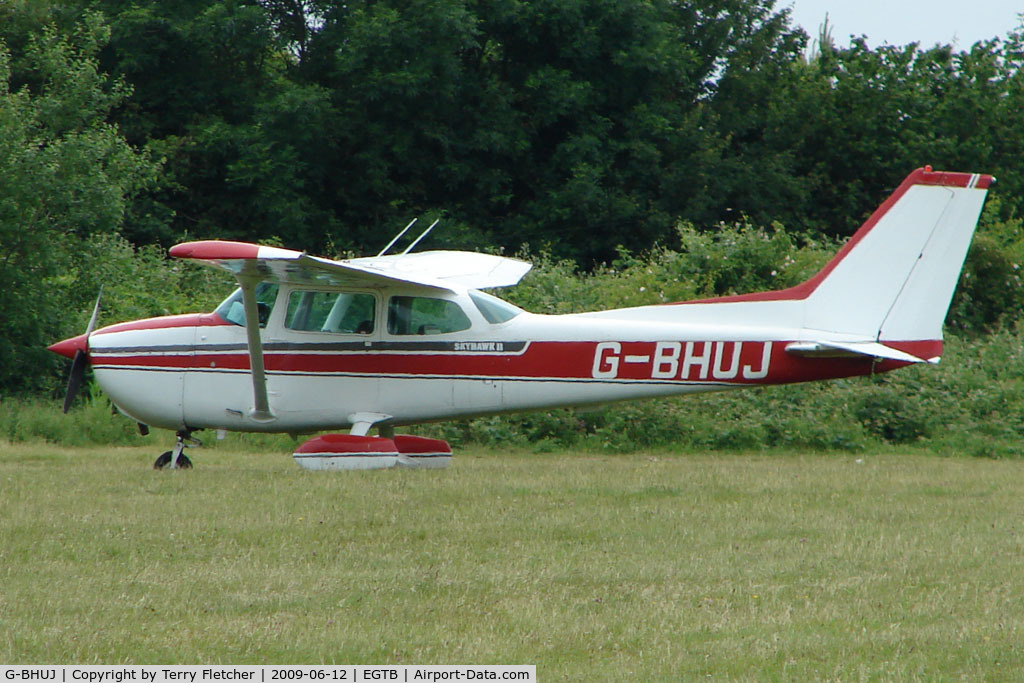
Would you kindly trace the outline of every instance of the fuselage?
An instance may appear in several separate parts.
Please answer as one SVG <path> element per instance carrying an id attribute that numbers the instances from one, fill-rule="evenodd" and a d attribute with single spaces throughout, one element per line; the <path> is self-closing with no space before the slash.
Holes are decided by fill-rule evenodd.
<path id="1" fill-rule="evenodd" d="M 363 289 L 345 292 L 285 285 L 263 292 L 260 333 L 272 420 L 255 419 L 246 329 L 234 296 L 212 313 L 153 318 L 97 329 L 88 339 L 88 351 L 97 382 L 123 413 L 144 424 L 171 429 L 223 429 L 237 431 L 307 432 L 348 428 L 355 413 L 385 414 L 396 425 L 483 414 L 598 403 L 867 374 L 895 368 L 906 363 L 862 357 L 802 357 L 786 350 L 802 340 L 799 329 L 772 326 L 771 304 L 722 305 L 682 304 L 588 314 L 554 316 L 530 314 L 473 289 L 424 297 L 421 290 Z M 903 348 L 920 355 L 936 354 L 942 342 L 912 342 Z M 338 312 L 344 296 L 346 311 Z"/>

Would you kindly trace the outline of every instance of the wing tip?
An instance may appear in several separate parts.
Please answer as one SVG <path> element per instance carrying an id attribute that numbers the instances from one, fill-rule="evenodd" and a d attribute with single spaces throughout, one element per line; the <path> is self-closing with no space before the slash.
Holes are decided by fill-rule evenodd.
<path id="1" fill-rule="evenodd" d="M 303 253 L 292 250 L 278 247 L 265 246 L 246 242 L 223 240 L 204 240 L 184 243 L 173 246 L 169 251 L 169 255 L 176 258 L 213 261 L 221 261 L 255 259 L 292 259 L 300 257 Z"/>
<path id="2" fill-rule="evenodd" d="M 249 259 L 258 258 L 260 249 L 258 245 L 250 243 L 224 240 L 204 240 L 177 244 L 169 249 L 169 255 L 175 258 L 203 260 L 242 259 Z"/>

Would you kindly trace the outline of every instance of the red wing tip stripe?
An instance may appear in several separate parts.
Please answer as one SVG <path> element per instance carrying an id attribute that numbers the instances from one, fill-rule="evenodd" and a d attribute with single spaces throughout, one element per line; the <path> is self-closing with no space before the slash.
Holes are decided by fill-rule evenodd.
<path id="1" fill-rule="evenodd" d="M 170 256 L 177 258 L 182 258 L 206 260 L 223 259 L 251 259 L 258 258 L 259 252 L 259 245 L 241 242 L 213 240 L 204 240 L 179 244 L 172 247 L 169 251 Z"/>
<path id="2" fill-rule="evenodd" d="M 177 258 L 220 261 L 225 260 L 271 258 L 297 258 L 301 256 L 301 252 L 273 247 L 262 246 L 250 243 L 222 240 L 206 240 L 183 243 L 173 246 L 169 251 L 170 256 Z"/>

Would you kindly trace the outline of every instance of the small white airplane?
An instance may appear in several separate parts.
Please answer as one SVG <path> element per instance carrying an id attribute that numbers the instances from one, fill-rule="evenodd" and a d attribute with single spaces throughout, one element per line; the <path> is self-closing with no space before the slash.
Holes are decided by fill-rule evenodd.
<path id="1" fill-rule="evenodd" d="M 75 360 L 64 411 L 79 390 L 86 365 L 92 365 L 97 383 L 123 414 L 138 422 L 144 434 L 152 426 L 176 431 L 177 444 L 157 459 L 155 468 L 192 466 L 183 450 L 197 430 L 306 433 L 348 429 L 308 440 L 293 453 L 298 464 L 311 469 L 364 469 L 398 465 L 444 467 L 452 455 L 446 442 L 393 433 L 396 426 L 492 413 L 541 409 L 873 374 L 916 363 L 937 363 L 942 351 L 942 327 L 992 176 L 934 171 L 928 167 L 913 171 L 824 268 L 808 281 L 786 290 L 561 316 L 531 314 L 480 290 L 515 285 L 532 266 L 524 261 L 479 253 L 438 251 L 384 255 L 394 242 L 376 257 L 333 261 L 290 250 L 229 241 L 200 241 L 174 245 L 169 255 L 214 265 L 233 274 L 240 287 L 212 313 L 158 317 L 95 329 L 96 309 L 85 334 L 56 343 L 49 349 Z"/>

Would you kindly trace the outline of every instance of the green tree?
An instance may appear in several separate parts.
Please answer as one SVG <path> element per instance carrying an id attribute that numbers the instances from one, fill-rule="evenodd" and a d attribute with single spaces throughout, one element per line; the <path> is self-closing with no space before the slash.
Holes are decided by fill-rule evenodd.
<path id="1" fill-rule="evenodd" d="M 927 164 L 939 169 L 989 172 L 1009 181 L 999 187 L 1006 219 L 1022 208 L 1020 179 L 1024 154 L 1024 138 L 1020 135 L 1021 79 L 1020 65 L 1012 56 L 1020 53 L 1020 37 L 1012 33 L 1007 42 L 983 41 L 960 53 L 945 45 L 922 50 L 918 45 L 869 47 L 863 39 L 855 39 L 848 48 L 836 49 L 825 41 L 816 57 L 807 62 L 792 62 L 779 78 L 760 84 L 760 96 L 715 100 L 722 130 L 747 131 L 743 136 L 731 136 L 728 156 L 771 177 L 780 197 L 764 191 L 760 184 L 744 184 L 733 203 L 760 221 L 779 219 L 792 228 L 848 237 L 910 171 Z"/>
<path id="2" fill-rule="evenodd" d="M 435 209 L 447 210 L 457 221 L 478 227 L 477 240 L 513 248 L 522 242 L 549 243 L 553 251 L 587 262 L 614 258 L 617 244 L 646 247 L 661 239 L 672 240 L 675 218 L 688 207 L 700 205 L 717 180 L 715 162 L 722 146 L 706 112 L 706 102 L 715 95 L 715 80 L 744 54 L 764 49 L 797 55 L 802 34 L 794 34 L 766 0 L 710 0 L 700 3 L 628 0 L 612 2 L 564 1 L 417 2 L 389 1 L 316 4 L 316 22 L 290 22 L 308 27 L 298 74 L 331 93 L 333 124 L 320 142 L 336 153 L 334 173 L 317 175 L 327 180 L 321 195 L 354 247 L 375 246 L 408 216 Z"/>
<path id="3" fill-rule="evenodd" d="M 1019 33 L 958 52 L 949 47 L 885 46 L 871 50 L 863 39 L 839 50 L 827 39 L 813 58 L 804 57 L 806 38 L 770 0 L 704 0 L 685 4 L 668 0 L 354 0 L 153 0 L 14 1 L 0 8 L 0 32 L 18 55 L 39 23 L 52 22 L 68 35 L 87 10 L 102 10 L 111 24 L 111 38 L 98 54 L 101 67 L 134 88 L 109 114 L 131 142 L 166 160 L 161 183 L 130 202 L 122 230 L 134 244 L 169 244 L 185 236 L 258 240 L 273 236 L 296 249 L 373 251 L 411 217 L 447 214 L 447 228 L 436 232 L 447 245 L 517 247 L 525 242 L 589 267 L 616 258 L 618 245 L 637 251 L 675 242 L 674 224 L 682 217 L 704 231 L 748 217 L 754 224 L 784 223 L 793 233 L 849 235 L 909 170 L 922 164 L 987 171 L 1003 176 L 1003 220 L 1018 216 L 1024 196 L 1020 129 L 1024 131 Z M 33 76 L 17 62 L 10 82 L 32 84 Z"/>
<path id="4" fill-rule="evenodd" d="M 159 242 L 166 246 L 184 236 L 250 239 L 284 232 L 305 207 L 296 197 L 303 189 L 294 178 L 292 150 L 276 147 L 259 123 L 256 112 L 274 101 L 279 88 L 286 85 L 281 44 L 264 9 L 252 3 L 230 0 L 190 0 L 183 2 L 128 3 L 121 0 L 82 0 L 81 4 L 100 9 L 110 17 L 112 37 L 101 55 L 105 70 L 133 85 L 134 95 L 113 115 L 131 143 L 148 147 L 166 159 L 163 183 L 139 203 L 124 232 L 136 244 Z M 298 204 L 292 211 L 286 210 L 288 199 Z"/>
<path id="5" fill-rule="evenodd" d="M 96 54 L 110 33 L 97 15 L 87 15 L 73 36 L 61 36 L 51 25 L 27 38 L 20 72 L 25 84 L 12 89 L 11 52 L 0 43 L 0 287 L 6 304 L 0 308 L 0 385 L 6 393 L 46 386 L 47 371 L 56 365 L 45 350 L 72 311 L 67 310 L 68 275 L 81 242 L 94 233 L 116 231 L 121 225 L 132 197 L 153 181 L 158 166 L 145 154 L 129 146 L 116 128 L 105 121 L 113 108 L 124 102 L 130 91 L 123 83 L 109 80 L 98 68 Z"/>

